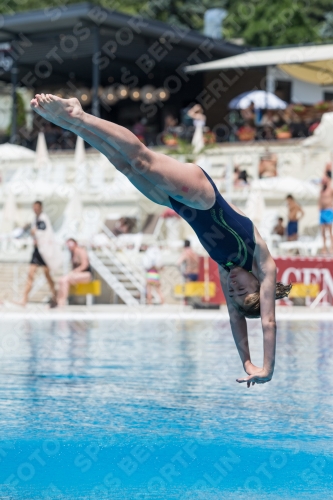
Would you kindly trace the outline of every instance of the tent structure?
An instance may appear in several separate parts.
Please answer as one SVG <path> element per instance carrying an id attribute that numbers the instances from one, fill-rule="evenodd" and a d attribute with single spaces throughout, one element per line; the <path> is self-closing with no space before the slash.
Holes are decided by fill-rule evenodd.
<path id="1" fill-rule="evenodd" d="M 235 69 L 236 68 L 245 68 L 265 66 L 277 66 L 288 74 L 301 80 L 319 85 L 333 85 L 333 44 L 327 44 L 323 45 L 313 45 L 297 46 L 277 49 L 273 48 L 269 48 L 260 50 L 253 50 L 234 56 L 205 63 L 189 66 L 185 70 L 189 72 Z"/>

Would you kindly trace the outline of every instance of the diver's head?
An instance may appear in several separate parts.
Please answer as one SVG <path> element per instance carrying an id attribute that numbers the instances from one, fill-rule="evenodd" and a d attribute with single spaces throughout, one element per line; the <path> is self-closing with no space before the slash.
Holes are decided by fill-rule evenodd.
<path id="1" fill-rule="evenodd" d="M 231 268 L 227 281 L 229 297 L 234 305 L 242 315 L 248 318 L 260 318 L 260 284 L 253 274 L 239 267 Z M 279 282 L 276 285 L 276 291 L 275 298 L 280 299 L 288 296 L 293 285 L 284 285 Z"/>
<path id="2" fill-rule="evenodd" d="M 259 294 L 260 286 L 258 281 L 253 274 L 247 271 L 240 267 L 235 267 L 230 270 L 227 281 L 228 287 L 228 292 L 232 302 L 240 311 L 247 308 L 247 303 L 251 298 L 254 294 Z"/>

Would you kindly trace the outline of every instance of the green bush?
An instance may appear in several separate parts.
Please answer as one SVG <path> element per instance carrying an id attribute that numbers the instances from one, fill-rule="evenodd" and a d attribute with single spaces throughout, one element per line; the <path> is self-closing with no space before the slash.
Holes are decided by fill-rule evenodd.
<path id="1" fill-rule="evenodd" d="M 19 132 L 20 128 L 21 128 L 25 127 L 26 123 L 26 114 L 24 102 L 23 98 L 19 92 L 16 92 L 17 106 L 16 122 L 17 126 L 17 132 Z M 11 135 L 12 125 L 12 110 L 11 113 L 11 121 L 6 131 L 8 135 Z"/>

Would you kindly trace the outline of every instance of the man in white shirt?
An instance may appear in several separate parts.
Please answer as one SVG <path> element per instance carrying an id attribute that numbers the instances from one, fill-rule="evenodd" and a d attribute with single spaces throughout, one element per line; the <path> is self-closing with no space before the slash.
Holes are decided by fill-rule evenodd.
<path id="1" fill-rule="evenodd" d="M 50 273 L 50 270 L 43 257 L 40 252 L 39 243 L 43 241 L 43 237 L 47 235 L 51 231 L 53 233 L 49 219 L 43 212 L 42 201 L 35 201 L 33 205 L 33 210 L 36 216 L 33 225 L 32 223 L 31 233 L 34 239 L 34 248 L 29 268 L 27 281 L 22 302 L 21 305 L 25 306 L 34 281 L 37 269 L 42 267 L 47 281 L 50 287 L 52 295 L 50 302 L 51 306 L 56 300 L 56 294 L 55 285 Z"/>

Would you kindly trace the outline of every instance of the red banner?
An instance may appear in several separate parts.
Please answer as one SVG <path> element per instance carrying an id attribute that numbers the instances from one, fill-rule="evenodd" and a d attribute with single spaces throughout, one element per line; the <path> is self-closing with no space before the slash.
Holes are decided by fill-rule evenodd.
<path id="1" fill-rule="evenodd" d="M 333 258 L 317 257 L 280 257 L 275 259 L 277 267 L 277 280 L 286 284 L 291 282 L 292 283 L 318 284 L 321 290 L 325 290 L 326 293 L 323 299 L 323 302 L 333 305 Z"/>
<path id="2" fill-rule="evenodd" d="M 286 284 L 291 283 L 319 284 L 320 290 L 326 290 L 323 302 L 333 305 L 333 259 L 322 257 L 280 257 L 275 259 L 277 267 L 277 280 Z M 225 299 L 221 288 L 218 268 L 217 264 L 212 259 L 208 258 L 208 266 L 206 263 L 206 273 L 205 271 L 204 258 L 200 258 L 200 262 L 199 281 L 204 281 L 209 277 L 209 281 L 215 282 L 217 291 L 216 296 L 206 301 L 217 304 L 225 304 Z"/>
<path id="3" fill-rule="evenodd" d="M 206 298 L 202 298 L 203 302 L 214 304 L 224 304 L 226 303 L 224 295 L 222 291 L 220 280 L 218 267 L 217 263 L 208 257 L 200 257 L 199 274 L 199 281 L 208 281 L 216 283 L 216 293 L 215 297 L 204 299 Z"/>

